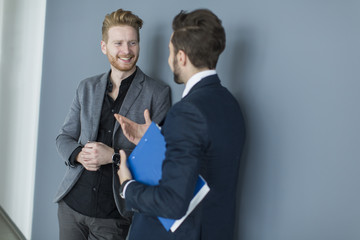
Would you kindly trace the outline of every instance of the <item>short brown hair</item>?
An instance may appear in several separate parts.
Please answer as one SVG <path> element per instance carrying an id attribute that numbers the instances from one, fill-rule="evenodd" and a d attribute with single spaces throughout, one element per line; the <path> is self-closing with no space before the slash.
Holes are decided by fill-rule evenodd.
<path id="1" fill-rule="evenodd" d="M 136 15 L 135 15 L 130 11 L 126 11 L 122 9 L 118 9 L 110 14 L 107 14 L 103 22 L 102 29 L 102 40 L 106 42 L 108 41 L 108 32 L 111 27 L 116 26 L 123 25 L 127 25 L 133 27 L 137 32 L 138 37 L 138 41 L 140 41 L 139 28 L 140 30 L 143 24 L 143 20 L 141 19 Z"/>
<path id="2" fill-rule="evenodd" d="M 213 13 L 209 10 L 205 9 L 199 9 L 189 13 L 182 11 L 173 19 L 172 27 L 174 32 L 171 41 L 174 47 L 175 55 L 179 50 L 183 50 L 188 56 L 191 62 L 195 67 L 200 68 L 206 67 L 210 69 L 215 69 L 219 56 L 225 48 L 226 37 L 225 36 L 225 31 L 221 23 L 221 20 Z"/>

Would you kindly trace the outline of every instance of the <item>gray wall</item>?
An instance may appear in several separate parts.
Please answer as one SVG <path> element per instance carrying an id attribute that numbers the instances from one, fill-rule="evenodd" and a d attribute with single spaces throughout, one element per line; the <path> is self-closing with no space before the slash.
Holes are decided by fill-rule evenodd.
<path id="1" fill-rule="evenodd" d="M 57 206 L 51 202 L 57 187 L 65 171 L 65 167 L 55 149 L 55 138 L 71 103 L 77 85 L 81 79 L 108 70 L 109 66 L 106 57 L 100 52 L 101 26 L 104 15 L 120 7 L 131 10 L 143 18 L 145 24 L 141 32 L 141 56 L 138 64 L 146 73 L 171 85 L 174 101 L 179 100 L 184 87 L 173 84 L 172 74 L 167 65 L 168 42 L 171 31 L 171 20 L 181 9 L 190 10 L 201 7 L 212 9 L 223 21 L 227 34 L 227 47 L 220 59 L 217 70 L 223 81 L 236 97 L 242 106 L 246 117 L 248 139 L 239 181 L 238 219 L 236 239 L 249 240 L 315 240 L 360 239 L 359 221 L 360 217 L 359 161 L 360 111 L 359 106 L 360 72 L 360 2 L 348 0 L 283 1 L 279 0 L 237 1 L 233 0 L 171 1 L 167 0 L 151 1 L 98 1 L 48 0 L 47 7 L 38 155 L 36 176 L 34 216 L 32 239 L 56 239 L 58 233 L 56 212 Z"/>

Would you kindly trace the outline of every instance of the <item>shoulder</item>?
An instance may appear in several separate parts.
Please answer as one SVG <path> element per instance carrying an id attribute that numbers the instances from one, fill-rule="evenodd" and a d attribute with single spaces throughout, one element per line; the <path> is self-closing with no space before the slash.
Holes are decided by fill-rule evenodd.
<path id="1" fill-rule="evenodd" d="M 175 125 L 184 123 L 185 122 L 189 121 L 197 123 L 204 123 L 205 125 L 206 119 L 200 106 L 195 102 L 182 99 L 182 100 L 174 104 L 170 109 L 167 115 L 166 121 L 170 119 L 170 122 L 175 122 Z"/>
<path id="2" fill-rule="evenodd" d="M 167 84 L 159 80 L 155 79 L 151 77 L 146 74 L 138 67 L 136 77 L 138 80 L 143 82 L 144 86 L 146 86 L 146 88 L 148 88 L 152 90 L 160 90 L 160 91 L 167 88 L 170 88 Z"/>
<path id="3" fill-rule="evenodd" d="M 80 81 L 78 88 L 80 89 L 85 88 L 89 88 L 94 86 L 98 84 L 101 79 L 107 79 L 109 72 L 104 72 L 106 73 L 103 73 L 86 78 Z"/>
<path id="4" fill-rule="evenodd" d="M 162 131 L 163 134 L 167 143 L 171 142 L 179 144 L 181 143 L 182 146 L 186 145 L 190 143 L 191 147 L 196 145 L 200 146 L 207 146 L 208 140 L 208 120 L 199 106 L 190 101 L 185 101 L 181 100 L 181 101 L 173 105 L 170 109 L 165 119 Z"/>

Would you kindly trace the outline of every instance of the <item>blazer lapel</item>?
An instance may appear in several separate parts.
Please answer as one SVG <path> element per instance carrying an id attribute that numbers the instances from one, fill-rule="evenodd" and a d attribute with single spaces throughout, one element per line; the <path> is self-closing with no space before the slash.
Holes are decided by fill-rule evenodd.
<path id="1" fill-rule="evenodd" d="M 140 93 L 143 86 L 144 79 L 144 75 L 140 68 L 137 68 L 137 71 L 135 76 L 126 95 L 121 107 L 119 111 L 119 115 L 126 116 L 131 107 L 135 102 Z M 120 126 L 118 122 L 116 121 L 114 129 L 114 133 L 117 131 Z"/>
<path id="2" fill-rule="evenodd" d="M 96 140 L 98 131 L 99 123 L 101 115 L 102 106 L 104 98 L 106 86 L 107 86 L 108 74 L 109 76 L 110 70 L 108 73 L 103 75 L 95 85 L 94 88 L 94 99 L 92 108 L 93 110 L 91 120 L 92 118 L 92 120 L 91 124 L 92 128 L 90 132 L 91 133 L 91 137 L 90 139 L 94 141 Z"/>

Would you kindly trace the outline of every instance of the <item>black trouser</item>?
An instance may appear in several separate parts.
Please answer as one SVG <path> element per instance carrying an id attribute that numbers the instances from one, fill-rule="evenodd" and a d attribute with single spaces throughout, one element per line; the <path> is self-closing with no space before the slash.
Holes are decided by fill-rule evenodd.
<path id="1" fill-rule="evenodd" d="M 129 225 L 125 225 L 121 224 L 119 219 L 105 219 L 89 217 L 81 214 L 71 209 L 64 201 L 60 201 L 58 205 L 58 213 L 60 240 L 114 240 L 125 240 L 129 229 Z"/>

